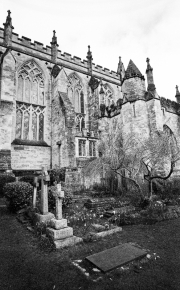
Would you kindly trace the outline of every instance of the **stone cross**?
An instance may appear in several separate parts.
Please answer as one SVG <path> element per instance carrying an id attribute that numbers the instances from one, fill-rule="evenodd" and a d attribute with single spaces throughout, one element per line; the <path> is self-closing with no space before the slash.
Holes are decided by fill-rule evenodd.
<path id="1" fill-rule="evenodd" d="M 33 192 L 33 208 L 36 208 L 36 204 L 37 194 L 37 188 L 39 185 L 38 181 L 38 177 L 34 177 Z"/>
<path id="2" fill-rule="evenodd" d="M 54 194 L 56 201 L 56 213 L 55 215 L 57 220 L 61 220 L 62 218 L 62 201 L 64 197 L 64 191 L 61 191 L 61 185 L 60 183 L 56 185 L 57 189 L 55 194 Z"/>
<path id="3" fill-rule="evenodd" d="M 40 208 L 41 214 L 45 215 L 46 214 L 48 213 L 48 194 L 47 183 L 50 179 L 49 175 L 48 174 L 47 169 L 46 167 L 42 167 L 42 175 L 40 176 L 41 180 L 41 193 L 40 204 Z"/>

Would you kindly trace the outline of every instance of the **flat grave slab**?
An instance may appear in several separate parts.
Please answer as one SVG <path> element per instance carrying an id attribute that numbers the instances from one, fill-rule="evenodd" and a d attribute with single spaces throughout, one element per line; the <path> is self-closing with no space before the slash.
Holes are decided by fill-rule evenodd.
<path id="1" fill-rule="evenodd" d="M 108 210 L 104 213 L 104 217 L 110 217 L 116 214 L 120 214 L 133 212 L 135 209 L 135 207 L 133 206 L 123 206 L 125 207 L 115 208 L 112 210 Z"/>
<path id="2" fill-rule="evenodd" d="M 128 243 L 126 243 L 106 250 L 92 255 L 85 258 L 89 261 L 104 273 L 112 270 L 118 267 L 120 267 L 133 261 L 141 258 L 145 256 L 146 256 L 147 252 L 146 251 L 132 245 Z"/>

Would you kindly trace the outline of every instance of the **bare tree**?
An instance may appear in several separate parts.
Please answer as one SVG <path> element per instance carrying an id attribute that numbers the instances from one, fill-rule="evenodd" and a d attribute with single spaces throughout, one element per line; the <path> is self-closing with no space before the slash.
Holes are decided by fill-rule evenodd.
<path id="1" fill-rule="evenodd" d="M 180 154 L 175 137 L 170 129 L 165 128 L 167 129 L 162 132 L 158 131 L 148 138 L 149 139 L 142 144 L 143 150 L 143 154 L 141 158 L 141 162 L 145 165 L 147 171 L 143 178 L 149 182 L 150 195 L 151 197 L 153 192 L 152 185 L 154 180 L 166 180 L 171 177 L 171 176 L 174 171 L 175 166 L 176 162 L 180 159 Z"/>
<path id="2" fill-rule="evenodd" d="M 141 186 L 139 180 L 139 176 L 142 175 L 142 166 L 146 169 L 142 176 L 149 184 L 150 197 L 152 194 L 152 182 L 156 179 L 166 180 L 170 177 L 174 170 L 175 164 L 180 158 L 180 156 L 176 141 L 171 131 L 165 130 L 161 132 L 159 131 L 156 132 L 143 142 L 137 138 L 137 136 L 130 134 L 123 138 L 119 127 L 115 126 L 114 128 L 111 128 L 110 133 L 104 134 L 99 142 L 99 151 L 101 156 L 89 164 L 84 170 L 90 174 L 97 174 L 101 171 L 106 171 L 104 172 L 112 171 L 123 179 L 128 180 L 138 189 L 139 193 L 142 193 Z"/>
<path id="3" fill-rule="evenodd" d="M 99 142 L 98 150 L 100 154 L 100 157 L 93 161 L 84 169 L 84 173 L 88 172 L 88 174 L 93 175 L 99 174 L 99 172 L 114 172 L 118 176 L 125 179 L 130 181 L 137 189 L 141 194 L 141 188 L 138 182 L 138 176 L 141 165 L 141 161 L 142 149 L 139 145 L 134 135 L 128 136 L 125 141 L 122 137 L 121 131 L 119 127 L 115 126 L 110 132 L 111 133 L 104 134 L 101 138 Z"/>

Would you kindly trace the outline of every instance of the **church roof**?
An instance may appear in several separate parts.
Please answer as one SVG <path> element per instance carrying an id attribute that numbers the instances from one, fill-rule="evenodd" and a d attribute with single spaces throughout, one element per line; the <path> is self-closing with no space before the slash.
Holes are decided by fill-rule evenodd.
<path id="1" fill-rule="evenodd" d="M 140 71 L 136 66 L 132 60 L 130 60 L 127 68 L 125 72 L 125 78 L 135 77 L 136 76 L 143 77 L 143 76 Z"/>

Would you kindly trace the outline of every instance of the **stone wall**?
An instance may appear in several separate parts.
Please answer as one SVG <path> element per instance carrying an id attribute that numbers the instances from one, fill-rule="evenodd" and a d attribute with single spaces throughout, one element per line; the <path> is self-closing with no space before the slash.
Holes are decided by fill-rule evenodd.
<path id="1" fill-rule="evenodd" d="M 44 165 L 48 168 L 46 169 L 50 169 L 50 147 L 32 146 L 16 145 L 12 145 L 11 152 L 11 162 L 12 170 L 37 170 L 41 170 Z"/>

